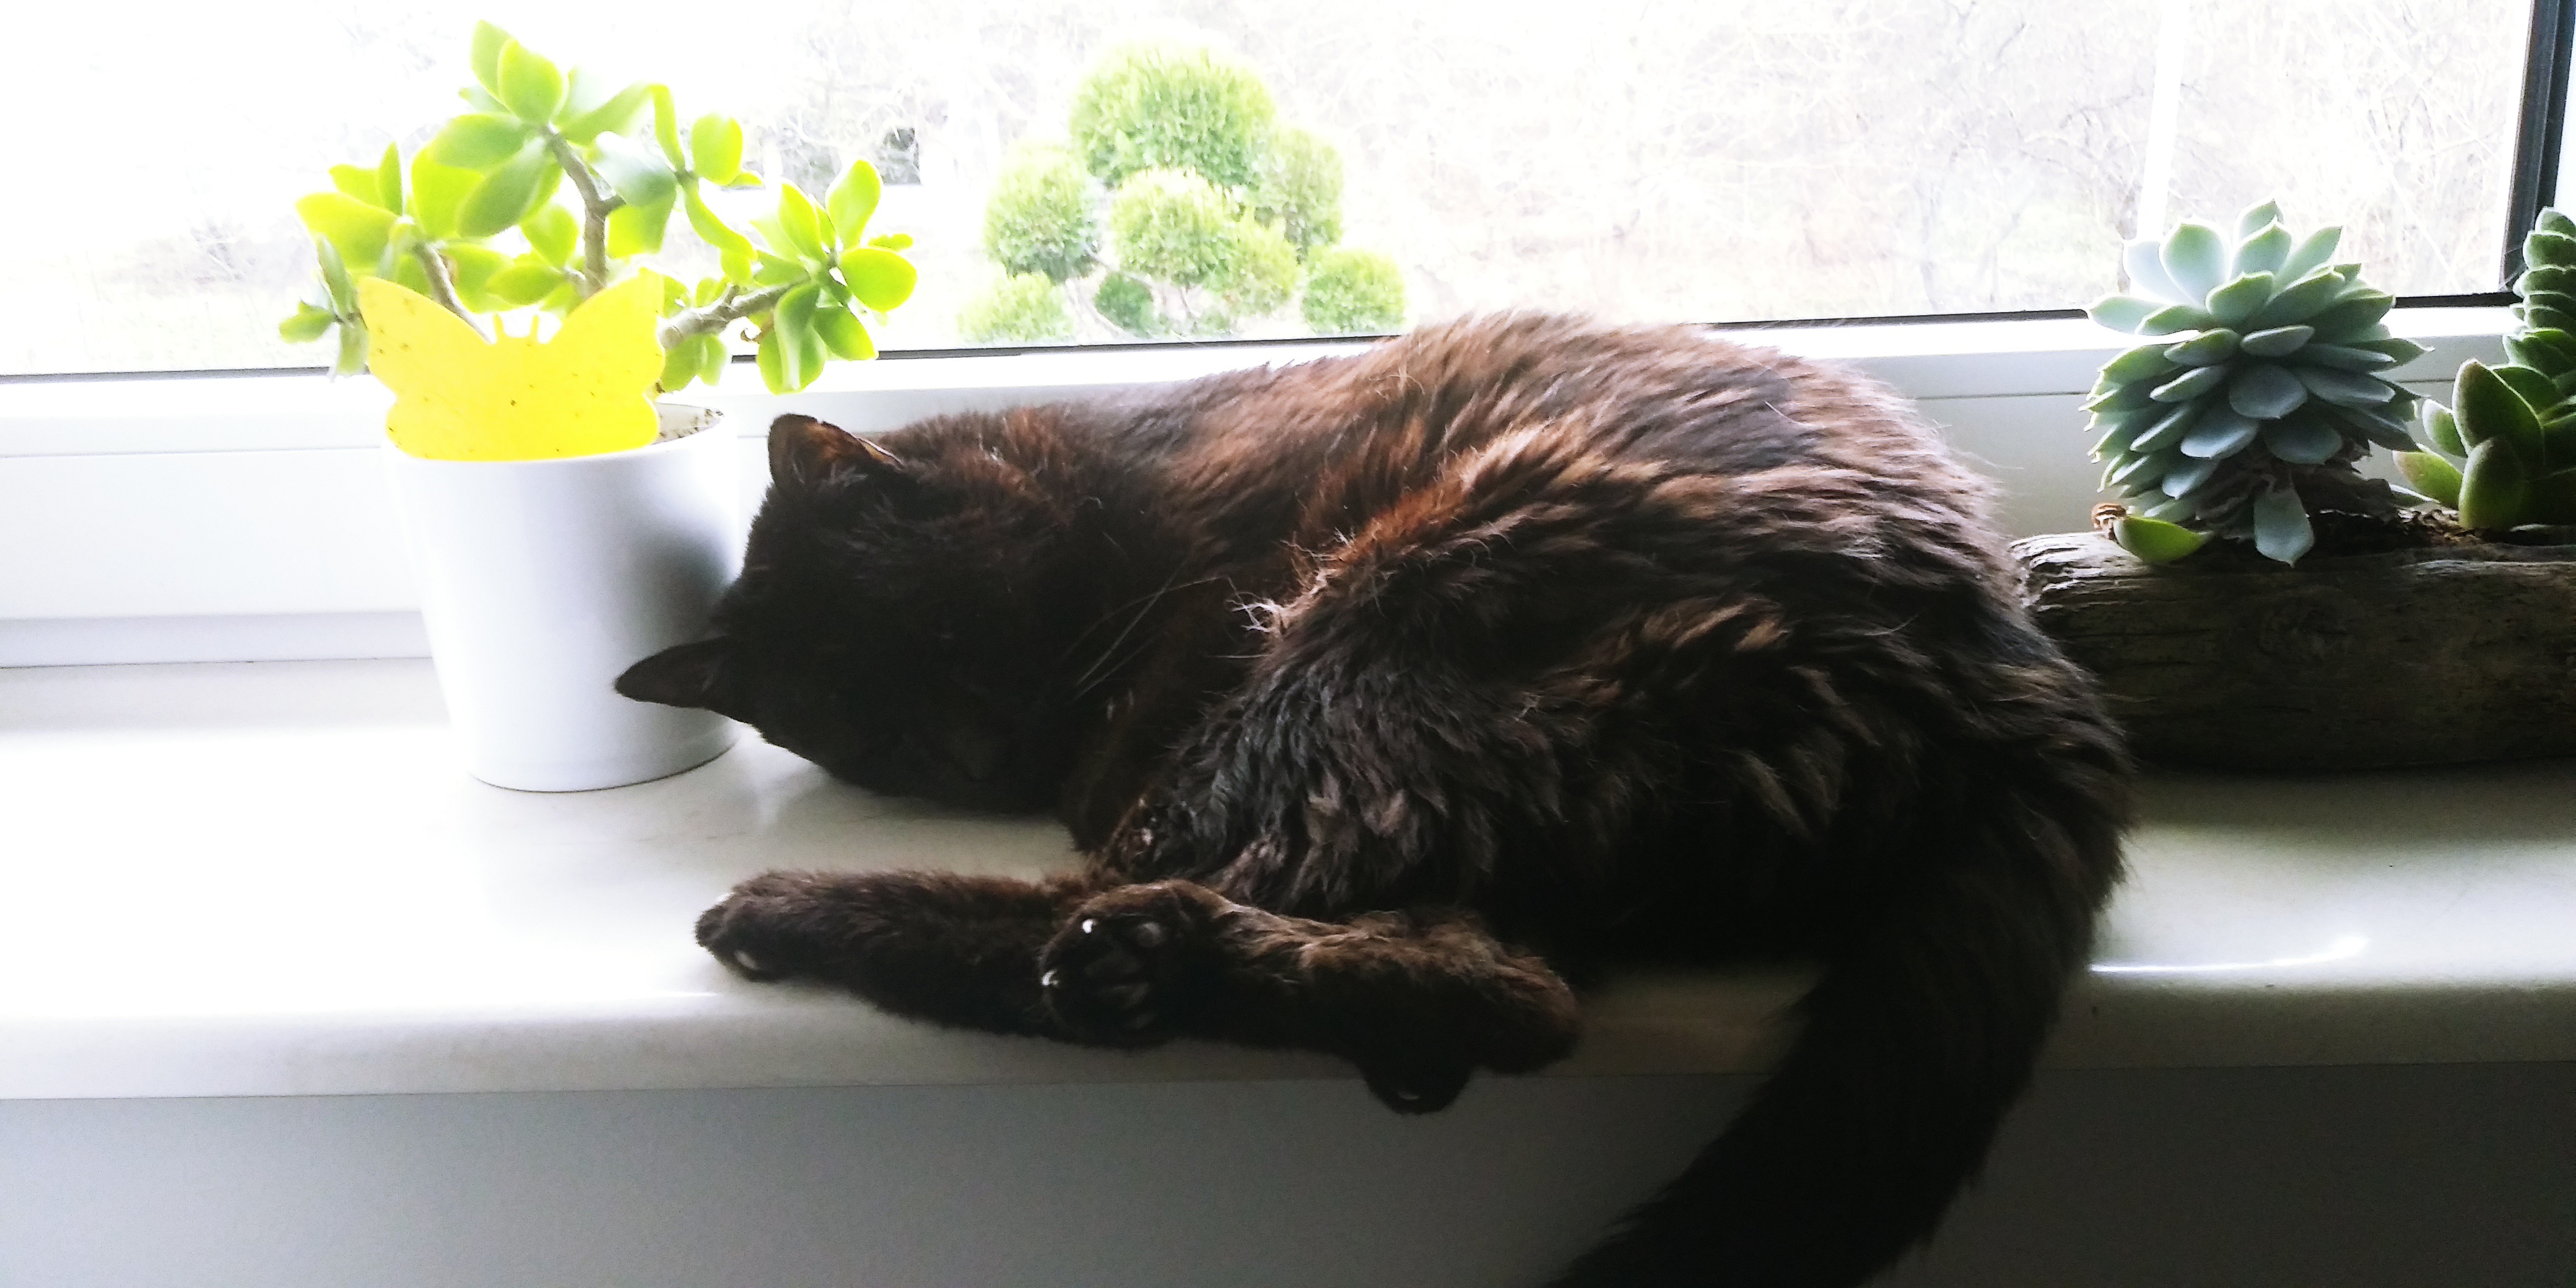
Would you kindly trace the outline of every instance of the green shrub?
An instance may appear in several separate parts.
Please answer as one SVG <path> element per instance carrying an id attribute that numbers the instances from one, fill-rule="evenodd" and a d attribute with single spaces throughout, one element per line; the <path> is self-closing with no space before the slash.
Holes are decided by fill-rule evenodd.
<path id="1" fill-rule="evenodd" d="M 1256 217 L 1276 227 L 1295 249 L 1301 261 L 1340 239 L 1343 172 L 1336 150 L 1318 136 L 1299 128 L 1280 131 L 1263 161 L 1251 198 Z"/>
<path id="2" fill-rule="evenodd" d="M 1075 326 L 1059 285 L 1042 273 L 1021 273 L 1003 279 L 960 311 L 959 328 L 966 338 L 975 343 L 1019 342 L 1059 342 L 1072 340 Z"/>
<path id="3" fill-rule="evenodd" d="M 1074 143 L 1091 173 L 1114 188 L 1139 172 L 1154 169 L 1191 170 L 1215 183 L 1238 189 L 1253 185 L 1269 142 L 1275 107 L 1266 87 L 1251 69 L 1203 50 L 1145 45 L 1117 49 L 1079 86 L 1069 120 Z"/>
<path id="4" fill-rule="evenodd" d="M 1278 309 L 1295 296 L 1300 272 L 1297 250 L 1278 230 L 1249 218 L 1236 220 L 1229 235 L 1228 266 L 1224 277 L 1212 285 L 1229 310 L 1240 315 L 1262 315 Z"/>
<path id="5" fill-rule="evenodd" d="M 1236 218 L 1223 194 L 1205 178 L 1179 170 L 1158 169 L 1139 172 L 1120 186 L 1112 200 L 1109 221 L 1123 269 L 1184 287 L 1217 286 L 1228 279 L 1233 266 Z"/>
<path id="6" fill-rule="evenodd" d="M 1123 273 L 1112 273 L 1103 279 L 1094 295 L 1093 306 L 1103 317 L 1133 336 L 1148 337 L 1162 333 L 1166 329 L 1149 286 L 1139 278 Z"/>
<path id="7" fill-rule="evenodd" d="M 1011 275 L 1037 273 L 1060 283 L 1087 273 L 1097 262 L 1101 236 L 1093 184 L 1074 157 L 1061 147 L 1033 147 L 1020 150 L 1001 173 L 986 211 L 984 242 L 987 253 Z"/>
<path id="8" fill-rule="evenodd" d="M 1404 286 L 1400 271 L 1390 258 L 1374 252 L 1335 247 L 1317 254 L 1311 264 L 1300 312 L 1309 326 L 1318 334 L 1360 334 L 1393 332 L 1402 326 L 1405 310 Z"/>

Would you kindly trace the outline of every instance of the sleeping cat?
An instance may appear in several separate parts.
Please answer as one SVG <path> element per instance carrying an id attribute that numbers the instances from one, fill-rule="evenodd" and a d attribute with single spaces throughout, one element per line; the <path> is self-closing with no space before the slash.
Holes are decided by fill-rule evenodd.
<path id="1" fill-rule="evenodd" d="M 1556 1281 L 1571 1286 L 1858 1284 L 1930 1233 L 2023 1085 L 2118 866 L 2129 762 L 2091 687 L 2018 607 L 1978 483 L 1894 397 L 1850 375 L 1685 328 L 1624 328 L 1525 314 L 1424 329 L 1351 356 L 1213 377 L 1104 401 L 932 419 L 869 441 L 797 415 L 771 429 L 772 485 L 712 638 L 640 661 L 617 682 L 628 697 L 719 710 L 861 787 L 987 808 L 1058 810 L 1087 861 L 1043 882 L 937 873 L 771 873 L 743 883 L 698 923 L 699 942 L 747 977 L 828 979 L 892 1011 L 954 1025 L 1120 1047 L 1191 1036 L 1337 1053 L 1398 1111 L 1444 1107 L 1477 1069 L 1529 1071 L 1568 1052 L 1581 1024 L 1570 984 L 1621 960 L 1800 955 L 1822 964 L 1786 1058 L 1742 1114 L 1680 1177 Z"/>

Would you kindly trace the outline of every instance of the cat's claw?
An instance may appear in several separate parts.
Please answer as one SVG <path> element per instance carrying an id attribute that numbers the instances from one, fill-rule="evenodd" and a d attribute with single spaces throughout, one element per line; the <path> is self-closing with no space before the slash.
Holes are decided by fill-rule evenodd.
<path id="1" fill-rule="evenodd" d="M 1042 953 L 1040 983 L 1051 1012 L 1080 1037 L 1122 1045 L 1161 1040 L 1190 1008 L 1202 1002 L 1213 989 L 1217 970 L 1212 945 L 1213 918 L 1226 902 L 1203 888 L 1184 882 L 1164 882 L 1116 889 L 1092 899 Z"/>
<path id="2" fill-rule="evenodd" d="M 799 930 L 809 919 L 814 899 L 802 874 L 771 873 L 739 883 L 721 902 L 703 912 L 696 923 L 696 941 L 733 972 L 751 981 L 768 982 L 799 974 L 798 962 L 812 953 L 799 951 Z"/>

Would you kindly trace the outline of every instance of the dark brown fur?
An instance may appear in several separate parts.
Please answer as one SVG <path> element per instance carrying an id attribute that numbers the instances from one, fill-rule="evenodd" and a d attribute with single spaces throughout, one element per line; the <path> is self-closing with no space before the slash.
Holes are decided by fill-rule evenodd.
<path id="1" fill-rule="evenodd" d="M 745 974 L 835 979 L 887 1008 L 952 1024 L 1125 1046 L 1191 1034 L 1343 1054 L 1399 1110 L 1445 1106 L 1475 1069 L 1530 1070 L 1566 1052 L 1580 1024 L 1566 977 L 1639 955 L 1713 961 L 1786 951 L 1824 963 L 1785 1063 L 1719 1142 L 1558 1282 L 1567 1286 L 1857 1284 L 1930 1232 L 2023 1085 L 2117 868 L 2128 764 L 2087 680 L 2035 631 L 2010 590 L 1979 485 L 1897 400 L 1852 376 L 1698 333 L 1519 316 L 1426 329 L 1355 356 L 1219 377 L 1105 402 L 929 420 L 869 443 L 798 416 L 772 429 L 774 484 L 713 639 L 640 662 L 618 686 L 632 697 L 719 709 L 859 785 L 999 808 L 1057 807 L 1089 863 L 1045 884 L 941 874 L 774 873 L 746 883 L 700 921 L 700 942 Z"/>

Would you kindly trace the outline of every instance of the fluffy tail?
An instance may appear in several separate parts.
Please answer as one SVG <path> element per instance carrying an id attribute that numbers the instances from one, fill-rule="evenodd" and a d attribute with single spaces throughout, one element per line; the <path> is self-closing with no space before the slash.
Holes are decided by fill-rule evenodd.
<path id="1" fill-rule="evenodd" d="M 1975 800 L 1932 835 L 1952 838 L 1911 856 L 1912 878 L 1834 954 L 1800 1007 L 1804 1028 L 1780 1067 L 1737 1120 L 1681 1176 L 1557 1279 L 1557 1288 L 1823 1288 L 1859 1284 L 1928 1235 L 1957 1192 L 1977 1171 L 2004 1112 L 2026 1085 L 2069 975 L 2084 961 L 2094 914 L 2118 873 L 2118 837 L 2126 812 L 2119 765 L 2094 761 L 2028 774 L 2019 785 L 1990 778 L 1950 798 Z"/>

